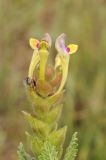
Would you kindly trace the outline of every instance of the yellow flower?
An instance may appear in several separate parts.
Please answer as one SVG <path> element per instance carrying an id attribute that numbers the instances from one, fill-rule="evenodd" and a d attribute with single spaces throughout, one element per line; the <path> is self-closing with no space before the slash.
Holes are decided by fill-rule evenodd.
<path id="1" fill-rule="evenodd" d="M 40 66 L 40 74 L 39 72 L 40 76 L 40 79 L 43 80 L 44 80 L 45 76 L 44 78 L 45 70 L 45 66 L 47 61 L 48 55 L 49 54 L 48 49 L 51 45 L 51 38 L 49 34 L 47 32 L 42 39 L 41 40 L 41 41 L 38 40 L 34 38 L 30 38 L 29 43 L 32 49 L 34 49 L 33 55 L 31 61 L 29 68 L 28 75 L 28 77 L 32 79 L 34 70 L 37 65 L 39 64 Z"/>
<path id="2" fill-rule="evenodd" d="M 36 85 L 40 84 L 40 88 L 42 86 L 44 87 L 43 83 L 44 84 L 45 84 L 47 88 L 47 83 L 49 84 L 48 86 L 53 84 L 52 82 L 46 82 L 47 79 L 45 70 L 50 66 L 48 64 L 47 66 L 47 61 L 49 54 L 49 48 L 51 47 L 51 43 L 52 43 L 50 35 L 47 32 L 42 39 L 40 40 L 42 41 L 36 40 L 38 39 L 31 38 L 29 41 L 31 48 L 34 50 L 31 62 L 29 68 L 28 74 L 28 78 L 34 82 L 37 89 L 38 85 L 37 87 Z M 48 88 L 52 87 L 53 93 L 50 95 L 53 96 L 58 95 L 63 89 L 67 78 L 68 72 L 69 61 L 70 55 L 71 54 L 75 53 L 78 49 L 78 45 L 73 44 L 69 44 L 67 47 L 65 44 L 65 34 L 63 33 L 56 39 L 55 46 L 58 52 L 58 53 L 55 59 L 55 71 L 54 75 L 57 79 L 57 75 L 56 73 L 60 72 L 61 76 L 61 80 L 59 86 L 60 87 L 56 86 L 53 89 L 53 86 L 51 86 Z M 38 81 L 34 80 L 34 74 L 35 68 L 37 71 L 37 80 Z M 59 67 L 59 71 L 58 69 Z"/>
<path id="3" fill-rule="evenodd" d="M 73 44 L 69 44 L 67 47 L 65 44 L 65 35 L 64 33 L 60 35 L 56 40 L 55 46 L 58 52 L 58 53 L 55 59 L 55 70 L 57 67 L 61 67 L 62 73 L 62 78 L 61 83 L 56 93 L 57 94 L 62 90 L 65 84 L 68 72 L 69 58 L 70 54 L 71 54 L 75 53 L 78 49 L 78 45 Z"/>

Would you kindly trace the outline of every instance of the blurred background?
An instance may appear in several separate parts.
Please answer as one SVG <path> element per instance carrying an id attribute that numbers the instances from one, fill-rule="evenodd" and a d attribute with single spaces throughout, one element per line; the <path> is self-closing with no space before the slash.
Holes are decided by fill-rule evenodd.
<path id="1" fill-rule="evenodd" d="M 0 160 L 17 160 L 17 148 L 21 140 L 28 151 L 28 146 L 26 143 L 25 130 L 27 130 L 28 126 L 21 112 L 23 110 L 31 111 L 31 107 L 27 100 L 23 84 L 23 80 L 27 75 L 28 68 L 33 51 L 29 46 L 28 38 L 32 37 L 41 38 L 44 33 L 47 32 L 51 34 L 54 43 L 57 36 L 64 32 L 67 36 L 67 43 L 75 43 L 79 45 L 79 49 L 77 54 L 70 56 L 70 60 L 69 73 L 66 86 L 66 92 L 64 104 L 64 110 L 61 118 L 60 127 L 67 123 L 68 129 L 65 147 L 69 144 L 72 135 L 74 131 L 78 131 L 79 143 L 79 151 L 77 160 L 106 160 L 106 0 L 34 0 L 0 0 Z M 53 43 L 52 51 L 52 55 L 56 54 Z"/>

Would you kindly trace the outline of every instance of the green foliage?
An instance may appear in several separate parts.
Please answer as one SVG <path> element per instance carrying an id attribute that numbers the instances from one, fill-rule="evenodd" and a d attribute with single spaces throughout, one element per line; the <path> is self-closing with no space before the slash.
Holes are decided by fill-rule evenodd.
<path id="1" fill-rule="evenodd" d="M 76 154 L 77 156 L 78 148 L 78 141 L 77 143 L 78 139 L 77 136 L 77 132 L 75 132 L 72 137 L 72 139 L 69 146 L 66 151 L 66 153 L 64 159 L 65 160 L 75 160 Z"/>
<path id="2" fill-rule="evenodd" d="M 50 130 L 49 125 L 48 124 L 43 122 L 43 121 L 40 120 L 28 113 L 23 111 L 24 114 L 28 121 L 30 125 L 33 130 L 34 131 L 35 131 L 38 136 L 45 136 L 43 137 L 47 136 Z"/>
<path id="3" fill-rule="evenodd" d="M 40 137 L 37 136 L 33 134 L 30 135 L 27 131 L 26 134 L 28 139 L 28 143 L 34 155 L 39 155 L 41 152 L 43 145 L 44 140 Z M 43 136 L 43 138 L 44 138 L 44 137 Z"/>
<path id="4" fill-rule="evenodd" d="M 44 117 L 48 123 L 52 125 L 52 124 L 57 122 L 59 120 L 62 110 L 63 105 L 61 103 L 59 106 L 58 104 L 55 108 L 54 106 L 53 109 L 51 109 L 45 117 Z"/>
<path id="5" fill-rule="evenodd" d="M 44 144 L 44 146 L 41 153 L 38 157 L 38 160 L 58 160 L 58 152 L 56 151 L 56 147 L 50 144 L 50 142 L 46 141 Z"/>
<path id="6" fill-rule="evenodd" d="M 48 139 L 51 143 L 52 144 L 58 148 L 59 149 L 63 144 L 65 139 L 67 128 L 66 126 L 58 130 L 54 131 L 49 135 Z"/>
<path id="7" fill-rule="evenodd" d="M 17 155 L 18 153 L 19 160 L 36 160 L 30 156 L 30 155 L 25 152 L 24 147 L 22 143 L 21 142 L 18 148 Z"/>

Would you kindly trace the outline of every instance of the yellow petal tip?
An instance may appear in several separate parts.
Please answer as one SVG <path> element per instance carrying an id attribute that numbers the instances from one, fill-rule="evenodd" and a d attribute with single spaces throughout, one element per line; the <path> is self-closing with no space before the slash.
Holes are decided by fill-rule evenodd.
<path id="1" fill-rule="evenodd" d="M 29 41 L 29 43 L 32 49 L 37 49 L 39 44 L 39 41 L 38 40 L 34 38 L 30 38 Z"/>
<path id="2" fill-rule="evenodd" d="M 71 44 L 66 47 L 68 47 L 70 51 L 69 50 L 69 54 L 71 54 L 75 53 L 78 49 L 78 45 L 75 44 Z"/>

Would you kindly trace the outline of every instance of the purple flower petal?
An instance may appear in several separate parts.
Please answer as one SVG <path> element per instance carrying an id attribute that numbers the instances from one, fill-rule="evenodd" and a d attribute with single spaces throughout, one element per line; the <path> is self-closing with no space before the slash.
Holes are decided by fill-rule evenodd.
<path id="1" fill-rule="evenodd" d="M 66 35 L 64 33 L 60 35 L 56 40 L 55 46 L 58 51 L 58 52 L 67 53 L 68 53 L 67 47 L 65 45 L 65 39 Z"/>

